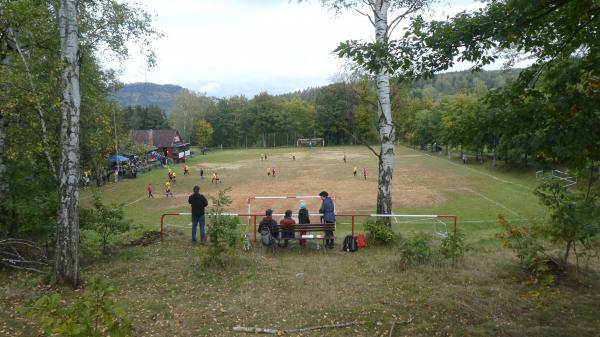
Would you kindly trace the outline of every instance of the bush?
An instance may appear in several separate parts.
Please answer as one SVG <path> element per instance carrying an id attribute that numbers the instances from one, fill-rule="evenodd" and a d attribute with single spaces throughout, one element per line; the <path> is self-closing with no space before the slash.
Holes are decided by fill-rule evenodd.
<path id="1" fill-rule="evenodd" d="M 431 237 L 424 233 L 418 233 L 415 237 L 411 239 L 407 239 L 402 243 L 401 250 L 401 266 L 403 270 L 411 266 L 419 265 L 428 263 L 433 255 L 433 251 L 431 245 Z"/>
<path id="2" fill-rule="evenodd" d="M 231 199 L 227 194 L 232 188 L 228 188 L 220 191 L 217 198 L 211 198 L 214 206 L 210 209 L 209 222 L 207 233 L 209 242 L 209 247 L 205 250 L 200 250 L 200 265 L 202 269 L 214 266 L 225 267 L 228 261 L 238 257 L 241 238 L 238 228 L 239 221 L 237 217 L 226 216 L 222 215 L 224 208 L 231 203 Z"/>
<path id="3" fill-rule="evenodd" d="M 93 208 L 89 209 L 81 209 L 80 216 L 80 225 L 82 229 L 92 230 L 98 234 L 102 247 L 102 253 L 105 254 L 108 252 L 108 247 L 109 239 L 117 234 L 125 232 L 129 230 L 130 225 L 129 221 L 124 220 L 123 204 L 112 204 L 107 206 L 102 203 L 99 196 L 94 193 L 93 198 Z"/>
<path id="4" fill-rule="evenodd" d="M 51 295 L 44 295 L 36 301 L 29 312 L 30 316 L 41 320 L 41 328 L 46 334 L 54 336 L 83 337 L 89 337 L 112 336 L 117 337 L 132 336 L 134 331 L 133 327 L 123 308 L 117 305 L 110 297 L 114 290 L 101 277 L 94 277 L 81 296 L 77 297 L 74 302 L 68 304 L 63 298 L 59 291 Z"/>
<path id="5" fill-rule="evenodd" d="M 365 229 L 367 233 L 367 240 L 372 242 L 376 244 L 389 245 L 394 243 L 400 238 L 392 230 L 390 226 L 386 225 L 383 219 L 377 218 L 375 219 L 367 219 L 364 224 Z"/>
<path id="6" fill-rule="evenodd" d="M 536 229 L 539 234 L 553 243 L 563 243 L 565 248 L 561 258 L 556 260 L 562 263 L 565 271 L 568 267 L 569 257 L 572 252 L 578 264 L 580 253 L 585 252 L 586 246 L 596 236 L 600 233 L 600 191 L 597 184 L 590 183 L 587 190 L 570 190 L 555 181 L 542 183 L 534 192 L 543 204 L 549 208 L 549 220 Z M 580 250 L 576 249 L 579 244 Z"/>
<path id="7" fill-rule="evenodd" d="M 442 256 L 455 262 L 463 258 L 466 247 L 464 241 L 464 234 L 458 229 L 454 231 L 449 232 L 447 236 L 441 241 L 440 252 Z"/>
<path id="8" fill-rule="evenodd" d="M 564 270 L 556 259 L 547 254 L 536 229 L 528 226 L 518 226 L 509 222 L 500 215 L 497 220 L 498 225 L 504 230 L 496 236 L 501 240 L 504 247 L 513 250 L 523 265 L 528 271 L 533 282 L 536 283 L 551 284 L 556 282 L 558 274 Z"/>

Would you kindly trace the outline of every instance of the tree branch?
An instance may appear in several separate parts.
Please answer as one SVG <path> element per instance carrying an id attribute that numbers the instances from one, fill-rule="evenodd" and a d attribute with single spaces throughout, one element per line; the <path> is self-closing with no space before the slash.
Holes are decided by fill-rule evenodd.
<path id="1" fill-rule="evenodd" d="M 21 58 L 25 68 L 28 79 L 34 98 L 34 102 L 38 115 L 42 132 L 42 140 L 44 147 L 43 151 L 45 155 L 49 165 L 53 177 L 58 181 L 57 171 L 56 167 L 52 158 L 48 150 L 49 148 L 48 133 L 46 125 L 44 113 L 38 99 L 38 95 L 30 68 L 28 63 L 23 53 L 16 36 L 12 28 L 8 28 L 8 33 L 13 40 L 18 53 Z"/>
<path id="2" fill-rule="evenodd" d="M 270 328 L 251 327 L 235 326 L 233 329 L 234 332 L 241 332 L 269 334 L 291 333 L 306 332 L 312 330 L 316 330 L 328 328 L 339 328 L 351 326 L 356 325 L 363 325 L 366 323 L 363 321 L 359 321 L 357 322 L 353 322 L 332 324 L 328 324 L 317 326 L 295 329 L 283 329 L 281 330 Z"/>
<path id="3" fill-rule="evenodd" d="M 408 8 L 407 9 L 404 13 L 397 16 L 388 24 L 388 29 L 387 38 L 389 38 L 396 27 L 405 17 L 421 9 L 424 5 L 425 4 L 419 3 L 421 4 L 413 3 L 413 5 Z"/>
<path id="4" fill-rule="evenodd" d="M 355 11 L 362 15 L 367 17 L 373 26 L 375 26 L 375 24 L 371 16 L 365 13 L 364 13 L 357 9 L 355 9 Z"/>
<path id="5" fill-rule="evenodd" d="M 359 143 L 365 146 L 373 152 L 376 157 L 380 158 L 382 156 L 374 150 L 366 141 L 359 137 L 355 135 L 345 128 L 342 127 L 342 130 L 349 134 L 349 135 Z"/>

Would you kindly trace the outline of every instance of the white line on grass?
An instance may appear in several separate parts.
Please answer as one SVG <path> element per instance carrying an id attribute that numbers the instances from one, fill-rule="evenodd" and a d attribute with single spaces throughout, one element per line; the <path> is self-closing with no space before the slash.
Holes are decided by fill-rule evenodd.
<path id="1" fill-rule="evenodd" d="M 463 168 L 479 174 L 484 175 L 495 180 L 505 183 L 521 187 L 526 189 L 530 191 L 533 189 L 529 187 L 518 183 L 506 180 L 498 177 L 491 174 L 486 173 L 468 166 L 466 165 L 461 165 L 453 162 L 447 159 L 435 156 L 433 156 L 429 154 L 424 154 L 424 155 L 429 157 L 434 158 L 441 160 L 445 160 L 449 163 L 455 166 Z"/>
<path id="2" fill-rule="evenodd" d="M 470 188 L 465 188 L 467 187 L 463 188 L 463 189 L 467 190 L 480 197 L 492 203 L 505 209 L 518 217 L 522 219 L 523 218 L 520 214 L 504 205 L 480 193 L 475 191 Z"/>
<path id="3" fill-rule="evenodd" d="M 146 196 L 142 196 L 144 197 L 141 197 L 129 203 L 125 204 L 125 206 L 129 206 L 142 200 L 148 197 Z"/>

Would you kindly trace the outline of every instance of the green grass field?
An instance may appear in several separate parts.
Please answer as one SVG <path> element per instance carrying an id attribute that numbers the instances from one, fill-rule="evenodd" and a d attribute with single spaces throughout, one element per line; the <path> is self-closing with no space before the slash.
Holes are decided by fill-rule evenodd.
<path id="1" fill-rule="evenodd" d="M 165 241 L 144 247 L 115 246 L 110 257 L 84 257 L 82 278 L 97 274 L 106 276 L 117 291 L 116 299 L 126 308 L 136 327 L 136 336 L 245 336 L 231 331 L 235 325 L 288 329 L 344 322 L 366 322 L 352 327 L 317 330 L 298 334 L 304 336 L 389 336 L 390 327 L 397 320 L 392 336 L 599 336 L 600 318 L 599 265 L 596 259 L 580 277 L 562 280 L 557 287 L 532 286 L 511 251 L 503 249 L 496 237 L 495 219 L 499 213 L 516 222 L 542 221 L 547 211 L 538 203 L 532 192 L 536 185 L 534 172 L 491 168 L 489 164 L 465 165 L 458 161 L 398 146 L 394 180 L 394 213 L 399 214 L 456 214 L 469 247 L 464 260 L 457 265 L 446 263 L 429 264 L 403 270 L 399 265 L 399 247 L 369 247 L 353 254 L 339 251 L 341 240 L 350 230 L 351 217 L 338 217 L 337 249 L 328 251 L 293 246 L 270 254 L 258 245 L 242 255 L 241 260 L 227 269 L 203 273 L 198 268 L 199 255 L 205 247 L 190 245 L 189 217 L 168 217 Z M 377 160 L 365 147 L 307 148 L 268 149 L 268 161 L 260 161 L 261 149 L 217 151 L 189 160 L 191 175 L 183 176 L 183 165 L 176 165 L 177 181 L 174 190 L 175 198 L 165 198 L 162 189 L 168 169 L 156 169 L 133 179 L 102 187 L 98 191 L 105 203 L 125 203 L 126 216 L 140 227 L 118 239 L 125 244 L 145 230 L 158 230 L 161 213 L 188 212 L 187 197 L 197 183 L 206 196 L 215 196 L 220 188 L 232 187 L 231 213 L 246 212 L 248 196 L 317 195 L 322 189 L 335 196 L 337 213 L 373 213 L 376 204 Z M 29 336 L 37 334 L 36 322 L 16 314 L 15 308 L 22 307 L 48 290 L 39 276 L 14 272 L 0 273 L 0 336 Z M 413 221 L 399 220 L 392 228 L 406 236 L 416 231 L 432 232 L 434 222 L 422 219 Z M 252 211 L 261 212 L 269 206 L 279 213 L 288 208 L 297 211 L 298 199 L 261 201 L 252 204 Z M 155 189 L 155 199 L 146 199 L 146 185 L 151 182 Z M 223 184 L 211 184 L 210 175 L 214 170 L 220 174 Z M 82 191 L 82 204 L 89 204 L 93 188 Z M 318 211 L 319 201 L 307 199 L 311 214 Z M 277 178 L 267 177 L 266 167 L 276 167 Z M 208 179 L 199 180 L 200 167 Z M 251 233 L 248 226 L 240 226 L 241 232 Z M 358 177 L 351 175 L 354 165 L 358 168 Z M 367 180 L 362 177 L 362 167 L 367 169 Z M 66 291 L 67 297 L 76 296 L 77 292 Z M 342 160 L 345 153 L 348 161 L 345 165 Z"/>

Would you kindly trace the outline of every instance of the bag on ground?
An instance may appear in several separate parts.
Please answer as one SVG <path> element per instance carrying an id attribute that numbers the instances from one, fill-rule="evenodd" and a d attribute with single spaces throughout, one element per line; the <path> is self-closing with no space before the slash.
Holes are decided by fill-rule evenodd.
<path id="1" fill-rule="evenodd" d="M 260 231 L 261 243 L 265 246 L 271 246 L 273 245 L 275 241 L 269 229 L 265 227 L 262 227 Z"/>
<path id="2" fill-rule="evenodd" d="M 361 233 L 359 233 L 356 238 L 357 244 L 359 249 L 360 248 L 365 248 L 367 245 L 363 234 Z"/>
<path id="3" fill-rule="evenodd" d="M 344 239 L 343 243 L 343 247 L 342 250 L 348 252 L 355 252 L 358 250 L 358 246 L 356 238 L 351 235 L 347 235 Z"/>

